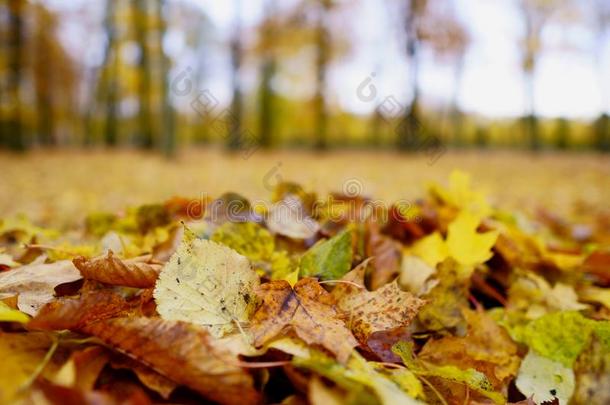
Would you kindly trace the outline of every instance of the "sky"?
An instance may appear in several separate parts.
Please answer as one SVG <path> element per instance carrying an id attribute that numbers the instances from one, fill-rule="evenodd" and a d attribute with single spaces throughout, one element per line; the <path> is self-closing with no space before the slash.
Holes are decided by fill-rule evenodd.
<path id="1" fill-rule="evenodd" d="M 333 21 L 341 25 L 340 31 L 354 44 L 349 52 L 333 63 L 329 72 L 328 99 L 336 106 L 356 113 L 369 114 L 387 97 L 391 96 L 403 104 L 410 100 L 408 81 L 409 66 L 404 56 L 401 25 L 390 4 L 394 0 L 342 0 Z M 451 0 L 456 14 L 466 27 L 472 40 L 465 57 L 464 74 L 458 90 L 458 104 L 465 111 L 492 118 L 513 117 L 523 114 L 526 105 L 523 78 L 520 67 L 519 41 L 524 29 L 516 0 Z M 593 46 L 597 37 L 589 26 L 580 24 L 569 25 L 553 23 L 547 25 L 543 32 L 544 49 L 535 74 L 535 106 L 537 113 L 545 117 L 594 118 L 604 111 L 610 113 L 610 101 L 606 95 L 610 94 L 610 43 L 607 39 L 598 64 Z M 205 85 L 223 104 L 230 100 L 229 56 L 226 42 L 231 32 L 236 1 L 227 0 L 171 0 L 170 5 L 185 1 L 201 9 L 212 23 L 214 40 L 208 50 L 212 57 L 205 63 Z M 88 2 L 84 0 L 46 0 L 48 5 L 76 18 L 66 18 L 62 25 L 62 37 L 72 52 L 94 63 L 99 57 L 99 44 L 103 44 L 103 32 L 91 29 L 103 16 L 103 2 Z M 420 89 L 425 104 L 438 107 L 448 106 L 454 91 L 454 71 L 452 65 L 439 60 L 430 50 L 422 49 Z M 188 67 L 197 66 L 197 55 L 185 49 L 182 27 L 171 27 L 164 44 L 165 50 L 174 58 L 175 64 L 171 74 L 176 75 Z M 308 97 L 314 92 L 311 77 L 305 74 L 300 81 L 278 76 L 273 86 L 287 94 Z M 241 13 L 245 32 L 250 32 L 263 16 L 263 0 L 241 0 Z M 312 63 L 313 53 L 304 51 L 297 60 L 287 61 L 282 65 L 282 71 L 290 72 Z M 357 94 L 358 86 L 369 77 L 378 94 L 374 100 L 364 101 Z M 257 82 L 257 67 L 254 62 L 242 71 L 245 88 L 253 89 Z M 282 7 L 288 7 L 297 0 L 281 0 Z M 605 74 L 599 70 L 599 65 L 607 67 Z M 92 20 L 83 25 L 83 18 Z"/>

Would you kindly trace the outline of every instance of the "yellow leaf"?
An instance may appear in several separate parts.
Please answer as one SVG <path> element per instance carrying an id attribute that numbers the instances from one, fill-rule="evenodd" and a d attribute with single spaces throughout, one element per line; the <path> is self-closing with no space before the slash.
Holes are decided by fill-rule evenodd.
<path id="1" fill-rule="evenodd" d="M 446 244 L 439 232 L 435 232 L 417 241 L 411 248 L 411 253 L 421 258 L 425 263 L 434 268 L 439 263 L 448 257 L 449 252 Z"/>
<path id="2" fill-rule="evenodd" d="M 183 242 L 159 275 L 154 292 L 158 312 L 165 320 L 180 320 L 208 326 L 212 333 L 221 336 L 234 329 L 235 324 L 248 321 L 250 315 L 256 307 L 255 291 L 259 284 L 259 277 L 252 268 L 247 258 L 228 247 L 208 240 L 195 239 L 190 241 L 188 239 Z"/>
<path id="3" fill-rule="evenodd" d="M 4 302 L 0 301 L 0 322 L 14 322 L 25 323 L 29 321 L 29 317 L 24 313 L 18 310 L 11 308 Z"/>
<path id="4" fill-rule="evenodd" d="M 454 221 L 448 226 L 447 245 L 449 255 L 456 259 L 459 263 L 465 266 L 474 266 L 488 260 L 492 255 L 491 249 L 494 245 L 498 236 L 498 231 L 491 231 L 483 233 L 477 233 L 476 229 L 480 223 L 480 217 L 466 211 L 462 211 Z"/>

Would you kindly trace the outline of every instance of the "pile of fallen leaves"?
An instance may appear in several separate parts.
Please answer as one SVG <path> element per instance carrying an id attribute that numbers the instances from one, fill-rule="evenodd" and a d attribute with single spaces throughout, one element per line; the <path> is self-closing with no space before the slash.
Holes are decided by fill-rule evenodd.
<path id="1" fill-rule="evenodd" d="M 322 201 L 296 184 L 280 183 L 268 204 L 254 204 L 232 192 L 210 201 L 177 198 L 116 213 L 90 213 L 81 229 L 58 231 L 40 228 L 21 217 L 0 221 L 0 403 L 119 404 L 175 403 L 398 404 L 493 404 L 512 403 L 609 404 L 610 392 L 610 217 L 599 214 L 560 219 L 543 210 L 534 218 L 490 206 L 482 194 L 472 189 L 467 176 L 455 171 L 446 186 L 433 184 L 421 200 L 384 205 L 361 196 L 334 194 Z"/>

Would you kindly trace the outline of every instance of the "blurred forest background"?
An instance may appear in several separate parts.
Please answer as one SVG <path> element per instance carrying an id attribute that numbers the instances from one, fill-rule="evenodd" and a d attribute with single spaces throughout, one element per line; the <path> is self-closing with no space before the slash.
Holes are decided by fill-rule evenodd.
<path id="1" fill-rule="evenodd" d="M 151 149 L 170 155 L 185 145 L 221 144 L 231 149 L 290 147 L 316 148 L 355 147 L 435 151 L 452 147 L 492 147 L 532 149 L 579 149 L 610 150 L 609 100 L 610 52 L 610 0 L 273 0 L 157 0 L 87 1 L 35 0 L 0 0 L 0 147 L 18 151 L 46 147 L 93 147 Z M 556 80 L 539 90 L 548 64 L 553 64 Z M 475 64 L 475 57 L 485 43 L 497 50 Z M 486 83 L 490 81 L 511 92 L 509 96 Z M 514 50 L 514 58 L 505 57 L 502 46 Z M 559 108 L 541 108 L 551 104 L 556 101 Z M 475 102 L 468 94 L 483 95 Z M 554 89 L 550 97 L 544 88 Z"/>

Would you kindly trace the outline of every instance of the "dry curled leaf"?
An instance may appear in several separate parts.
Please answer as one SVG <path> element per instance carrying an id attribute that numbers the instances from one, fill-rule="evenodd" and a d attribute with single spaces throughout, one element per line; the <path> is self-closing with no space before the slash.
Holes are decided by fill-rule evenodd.
<path id="1" fill-rule="evenodd" d="M 81 275 L 69 259 L 48 264 L 41 264 L 37 263 L 19 267 L 5 272 L 0 273 L 0 299 L 18 295 L 18 307 L 21 311 L 30 315 L 34 316 L 43 305 L 53 300 L 55 293 L 55 287 L 61 284 L 72 282 L 81 279 Z"/>
<path id="2" fill-rule="evenodd" d="M 383 286 L 375 291 L 368 291 L 364 286 L 364 276 L 368 261 L 366 261 L 344 276 L 342 280 L 347 282 L 337 285 L 331 293 L 336 300 L 338 309 L 347 314 L 348 324 L 357 339 L 365 345 L 369 337 L 376 332 L 384 332 L 406 326 L 412 321 L 425 302 L 409 293 L 400 290 L 396 280 Z"/>
<path id="3" fill-rule="evenodd" d="M 324 290 L 314 278 L 303 278 L 297 282 L 293 289 L 287 281 L 277 280 L 261 285 L 259 292 L 262 304 L 252 318 L 251 332 L 254 336 L 254 346 L 260 346 L 291 328 L 297 336 L 309 344 L 315 344 L 323 347 L 336 355 L 339 361 L 343 363 L 347 362 L 353 349 L 357 344 L 356 340 L 339 317 L 330 294 Z"/>
<path id="4" fill-rule="evenodd" d="M 208 399 L 225 404 L 256 404 L 260 399 L 259 394 L 253 387 L 253 378 L 237 365 L 237 359 L 225 349 L 217 345 L 205 329 L 185 322 L 164 320 L 159 318 L 129 317 L 103 320 L 89 324 L 83 328 L 83 332 L 97 337 L 116 350 L 141 362 L 159 373 L 180 384 L 188 386 Z"/>
<path id="5" fill-rule="evenodd" d="M 110 249 L 106 255 L 90 259 L 82 256 L 77 257 L 72 261 L 84 278 L 99 281 L 107 284 L 141 288 L 150 288 L 154 286 L 162 267 L 162 263 L 152 260 L 150 255 L 143 256 L 129 259 L 121 259 L 116 257 Z"/>
<path id="6" fill-rule="evenodd" d="M 51 330 L 80 330 L 89 323 L 118 316 L 136 308 L 139 302 L 135 301 L 129 302 L 120 295 L 115 292 L 108 290 L 93 290 L 87 292 L 76 298 L 68 297 L 59 299 L 44 306 L 34 318 L 29 322 L 28 327 L 32 329 Z"/>

